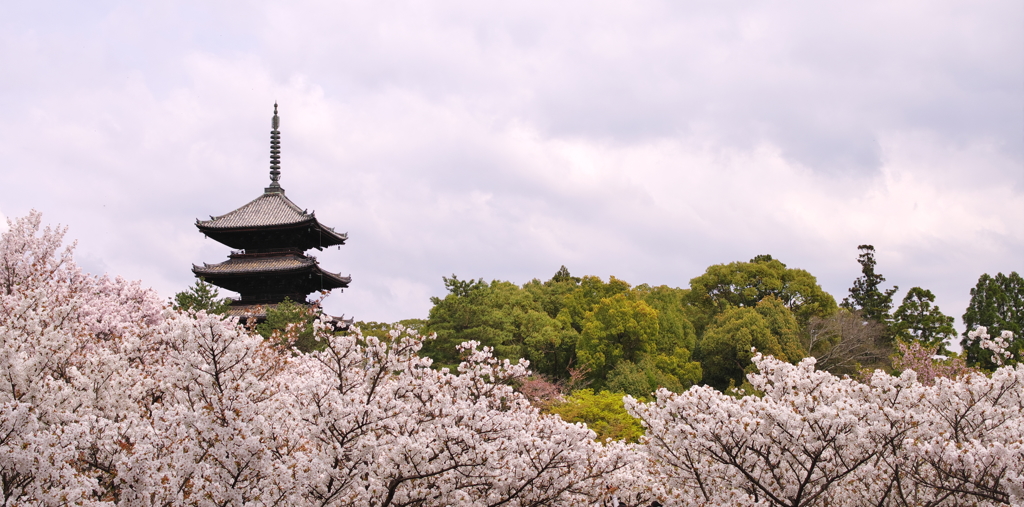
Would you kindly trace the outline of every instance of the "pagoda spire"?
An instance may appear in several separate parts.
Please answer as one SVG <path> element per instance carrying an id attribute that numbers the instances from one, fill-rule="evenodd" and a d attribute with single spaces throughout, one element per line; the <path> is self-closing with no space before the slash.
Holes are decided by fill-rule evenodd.
<path id="1" fill-rule="evenodd" d="M 272 118 L 271 145 L 271 156 L 270 175 L 271 183 L 269 187 L 265 188 L 265 193 L 283 193 L 284 191 L 279 183 L 280 175 L 280 135 L 279 128 L 280 120 L 278 114 L 278 105 L 275 101 L 274 108 L 274 114 Z"/>

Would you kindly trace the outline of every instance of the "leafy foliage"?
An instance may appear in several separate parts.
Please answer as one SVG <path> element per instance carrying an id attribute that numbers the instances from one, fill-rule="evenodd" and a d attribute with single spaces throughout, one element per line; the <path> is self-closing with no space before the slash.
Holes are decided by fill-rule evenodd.
<path id="1" fill-rule="evenodd" d="M 210 314 L 214 314 L 221 315 L 226 313 L 231 304 L 231 298 L 219 298 L 219 290 L 211 284 L 207 283 L 201 278 L 196 280 L 195 284 L 184 291 L 176 293 L 172 302 L 172 309 L 180 311 L 204 311 Z"/>
<path id="2" fill-rule="evenodd" d="M 968 335 L 970 331 L 980 326 L 986 327 L 992 335 L 997 335 L 1004 331 L 1011 331 L 1016 338 L 1007 347 L 1018 358 L 1024 356 L 1024 285 L 1024 279 L 1016 272 L 1011 272 L 1009 276 L 999 273 L 994 277 L 987 274 L 982 274 L 975 287 L 970 291 L 971 299 L 968 307 L 962 319 L 967 328 L 961 341 L 962 346 L 967 355 L 968 364 L 980 366 L 990 370 L 997 366 L 992 357 L 992 352 L 981 347 L 981 343 Z"/>
<path id="3" fill-rule="evenodd" d="M 849 297 L 843 300 L 842 306 L 852 310 L 859 310 L 864 318 L 878 322 L 888 327 L 891 323 L 891 312 L 893 305 L 893 295 L 898 291 L 898 286 L 882 291 L 878 288 L 885 280 L 884 276 L 875 272 L 876 261 L 874 256 L 876 251 L 872 245 L 860 245 L 858 260 L 862 267 L 862 275 L 855 280 L 853 286 L 849 290 Z"/>
<path id="4" fill-rule="evenodd" d="M 775 356 L 784 361 L 801 359 L 805 355 L 799 340 L 799 328 L 794 315 L 776 298 L 769 296 L 759 302 L 755 308 L 731 308 L 720 314 L 708 328 L 698 345 L 698 357 L 704 372 L 703 382 L 724 391 L 731 385 L 741 385 L 746 374 L 751 372 L 755 365 L 751 361 L 756 352 Z"/>
<path id="5" fill-rule="evenodd" d="M 443 299 L 437 298 L 424 331 L 436 333 L 437 339 L 425 345 L 424 352 L 441 366 L 451 367 L 459 360 L 452 352 L 459 341 L 476 340 L 494 348 L 499 358 L 527 358 L 536 372 L 564 382 L 573 368 L 586 369 L 590 383 L 597 389 L 613 389 L 643 397 L 661 387 L 680 391 L 700 382 L 713 382 L 724 389 L 730 379 L 742 380 L 743 370 L 749 366 L 750 351 L 739 352 L 741 357 L 711 358 L 714 343 L 731 341 L 722 331 L 702 348 L 717 369 L 726 361 L 744 365 L 725 374 L 705 371 L 696 357 L 704 329 L 698 329 L 692 322 L 705 322 L 704 327 L 720 313 L 737 307 L 758 308 L 758 320 L 743 321 L 756 328 L 762 325 L 773 340 L 752 339 L 767 346 L 777 342 L 779 353 L 798 361 L 804 354 L 798 337 L 803 319 L 834 314 L 836 303 L 805 270 L 791 269 L 769 256 L 759 256 L 750 262 L 713 266 L 704 275 L 693 280 L 693 289 L 643 285 L 635 287 L 612 276 L 606 282 L 595 276 L 573 277 L 564 266 L 546 283 L 535 279 L 520 287 L 507 282 L 460 281 L 456 276 L 443 278 L 450 293 Z"/>
<path id="6" fill-rule="evenodd" d="M 596 394 L 593 389 L 584 389 L 575 392 L 563 402 L 550 408 L 549 412 L 556 414 L 568 423 L 584 423 L 596 433 L 596 441 L 603 442 L 608 439 L 636 443 L 645 432 L 639 420 L 629 414 L 625 409 L 623 400 L 624 394 L 620 392 L 601 391 Z"/>
<path id="7" fill-rule="evenodd" d="M 256 326 L 255 330 L 260 335 L 267 339 L 288 347 L 294 347 L 303 352 L 309 352 L 322 349 L 327 344 L 314 338 L 314 323 L 323 313 L 318 305 L 308 305 L 296 303 L 287 298 L 282 303 L 266 307 L 266 320 Z"/>
<path id="8" fill-rule="evenodd" d="M 425 343 L 424 354 L 438 362 L 439 366 L 452 368 L 459 363 L 456 346 L 464 341 L 477 341 L 495 349 L 497 356 L 504 358 L 527 358 L 537 371 L 555 377 L 563 377 L 574 356 L 576 334 L 565 328 L 561 322 L 548 315 L 530 293 L 511 283 L 495 281 L 488 285 L 479 280 L 471 285 L 460 282 L 453 276 L 449 287 L 450 292 L 443 300 L 435 298 L 435 306 L 431 309 L 425 331 L 436 333 L 435 339 Z"/>
<path id="9" fill-rule="evenodd" d="M 767 297 L 774 297 L 790 310 L 800 323 L 804 324 L 813 316 L 826 317 L 836 311 L 835 299 L 822 289 L 814 276 L 804 270 L 787 268 L 785 264 L 766 255 L 761 255 L 748 262 L 736 262 L 711 266 L 704 274 L 691 280 L 686 301 L 696 309 L 694 322 L 699 333 L 719 314 L 731 308 L 751 308 Z"/>
<path id="10" fill-rule="evenodd" d="M 893 329 L 895 336 L 900 340 L 907 342 L 911 341 L 920 343 L 923 347 L 937 350 L 941 354 L 946 353 L 945 343 L 957 335 L 953 325 L 953 318 L 942 313 L 938 306 L 934 306 L 935 296 L 931 291 L 916 287 L 908 291 L 902 303 L 893 315 L 894 320 Z"/>
<path id="11" fill-rule="evenodd" d="M 613 371 L 619 384 L 631 378 L 631 394 L 645 395 L 660 387 L 681 390 L 699 381 L 701 374 L 699 364 L 689 360 L 697 338 L 686 316 L 681 290 L 643 285 L 633 289 L 624 281 L 612 277 L 606 282 L 597 277 L 572 277 L 563 265 L 553 278 L 545 282 L 533 280 L 520 287 L 508 282 L 463 282 L 454 277 L 444 279 L 450 293 L 444 298 L 436 298 L 424 331 L 436 333 L 436 339 L 425 343 L 424 353 L 435 360 L 438 367 L 453 367 L 460 359 L 454 354 L 455 346 L 462 341 L 474 340 L 494 348 L 497 356 L 510 359 L 526 358 L 533 370 L 556 381 L 568 381 L 574 372 L 587 371 L 587 380 L 597 388 L 606 388 Z"/>
<path id="12" fill-rule="evenodd" d="M 577 354 L 581 364 L 589 369 L 598 377 L 605 377 L 621 361 L 637 362 L 640 358 L 656 352 L 657 339 L 659 330 L 657 312 L 644 302 L 627 297 L 623 292 L 614 296 L 600 300 L 586 315 L 577 348 Z"/>

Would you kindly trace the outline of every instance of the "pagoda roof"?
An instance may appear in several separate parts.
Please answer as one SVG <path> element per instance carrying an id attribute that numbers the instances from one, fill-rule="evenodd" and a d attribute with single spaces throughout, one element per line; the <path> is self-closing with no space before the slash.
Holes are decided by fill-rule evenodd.
<path id="1" fill-rule="evenodd" d="M 203 229 L 242 229 L 286 226 L 317 222 L 314 212 L 308 212 L 300 208 L 286 196 L 283 190 L 268 191 L 246 204 L 237 209 L 220 216 L 211 216 L 210 220 L 197 220 L 197 226 Z M 326 232 L 331 232 L 343 239 L 347 239 L 347 233 L 335 233 L 333 228 L 320 225 Z"/>
<path id="2" fill-rule="evenodd" d="M 249 257 L 233 256 L 227 261 L 215 264 L 204 263 L 203 267 L 194 266 L 194 271 L 201 271 L 205 274 L 259 273 L 265 273 L 281 271 L 292 271 L 301 270 L 317 264 L 315 260 L 309 257 L 293 254 L 294 255 Z"/>
<path id="3" fill-rule="evenodd" d="M 298 253 L 284 255 L 276 254 L 232 254 L 228 261 L 216 264 L 209 264 L 205 263 L 201 266 L 193 265 L 192 271 L 197 275 L 214 279 L 227 276 L 242 276 L 254 274 L 283 275 L 294 273 L 315 272 L 335 287 L 347 287 L 351 281 L 351 277 L 322 270 L 315 259 Z"/>
<path id="4" fill-rule="evenodd" d="M 314 215 L 300 208 L 285 196 L 284 192 L 266 192 L 255 199 L 237 209 L 223 215 L 217 216 L 205 221 L 197 221 L 197 225 L 203 228 L 216 229 L 230 229 L 290 225 L 308 222 L 315 220 Z"/>
<path id="5" fill-rule="evenodd" d="M 196 220 L 196 226 L 209 237 L 235 248 L 260 248 L 293 246 L 305 249 L 322 247 L 344 244 L 348 237 L 346 233 L 340 233 L 329 227 L 323 225 L 315 218 L 315 212 L 308 212 L 300 208 L 286 196 L 283 189 L 272 187 L 255 199 L 235 210 L 220 216 L 211 216 L 210 220 Z M 278 241 L 294 243 L 293 245 L 278 244 L 270 237 L 254 236 L 250 233 L 282 229 L 298 229 L 303 230 L 292 235 L 279 237 Z"/>

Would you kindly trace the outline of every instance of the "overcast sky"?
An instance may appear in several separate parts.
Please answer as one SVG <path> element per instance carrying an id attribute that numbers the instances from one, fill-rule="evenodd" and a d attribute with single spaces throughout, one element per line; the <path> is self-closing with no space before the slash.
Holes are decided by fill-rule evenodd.
<path id="1" fill-rule="evenodd" d="M 631 283 L 684 287 L 709 266 L 767 254 L 813 274 L 840 301 L 859 273 L 857 245 L 869 243 L 877 248 L 878 271 L 904 293 L 915 285 L 935 291 L 941 310 L 960 319 L 978 276 L 1024 269 L 1024 2 L 1008 1 L 515 1 L 420 1 L 158 2 L 117 1 L 8 3 L 0 20 L 0 156 L 3 160 L 0 214 L 10 218 L 38 208 L 48 223 L 68 225 L 84 269 L 139 279 L 167 297 L 193 283 L 191 263 L 224 261 L 229 249 L 198 233 L 194 220 L 228 212 L 258 196 L 268 183 L 270 118 L 275 100 L 281 105 L 282 185 L 292 200 L 351 238 L 346 246 L 317 254 L 323 268 L 353 277 L 352 287 L 327 299 L 327 310 L 366 321 L 426 317 L 432 296 L 444 295 L 442 275 L 523 282 L 550 278 L 564 263 L 574 275 L 616 276 Z"/>

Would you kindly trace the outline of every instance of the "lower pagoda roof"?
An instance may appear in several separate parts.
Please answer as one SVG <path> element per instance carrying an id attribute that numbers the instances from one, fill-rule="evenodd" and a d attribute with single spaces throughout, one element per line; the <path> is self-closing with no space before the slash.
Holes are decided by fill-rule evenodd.
<path id="1" fill-rule="evenodd" d="M 193 265 L 192 271 L 195 275 L 203 278 L 209 283 L 242 294 L 253 292 L 309 293 L 317 291 L 348 287 L 351 277 L 329 272 L 321 269 L 316 259 L 297 252 L 287 253 L 234 253 L 229 256 L 229 260 L 216 264 Z"/>

